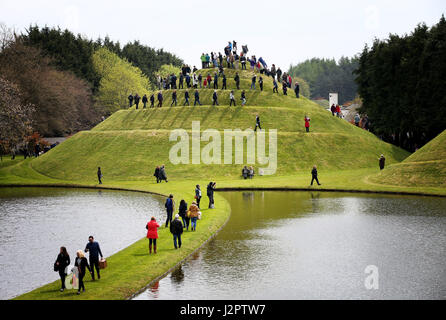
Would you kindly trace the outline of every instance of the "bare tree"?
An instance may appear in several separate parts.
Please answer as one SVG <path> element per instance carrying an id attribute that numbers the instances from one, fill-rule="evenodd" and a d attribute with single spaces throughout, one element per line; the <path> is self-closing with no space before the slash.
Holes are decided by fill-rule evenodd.
<path id="1" fill-rule="evenodd" d="M 15 41 L 14 31 L 12 29 L 8 28 L 6 24 L 2 22 L 0 22 L 0 52 L 2 51 Z"/>

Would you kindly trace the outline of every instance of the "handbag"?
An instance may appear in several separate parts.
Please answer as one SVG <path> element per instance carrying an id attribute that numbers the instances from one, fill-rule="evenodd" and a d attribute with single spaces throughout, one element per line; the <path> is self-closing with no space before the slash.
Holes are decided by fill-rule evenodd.
<path id="1" fill-rule="evenodd" d="M 54 270 L 55 272 L 59 271 L 59 265 L 57 265 L 57 260 L 54 264 Z"/>
<path id="2" fill-rule="evenodd" d="M 105 258 L 102 258 L 99 262 L 99 268 L 101 269 L 105 269 L 107 266 L 107 262 Z"/>

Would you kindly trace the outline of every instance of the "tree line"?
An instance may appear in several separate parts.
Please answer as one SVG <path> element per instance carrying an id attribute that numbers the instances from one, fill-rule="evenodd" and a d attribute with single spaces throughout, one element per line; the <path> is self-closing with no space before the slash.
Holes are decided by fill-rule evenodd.
<path id="1" fill-rule="evenodd" d="M 149 91 L 153 86 L 156 72 L 163 64 L 182 65 L 182 60 L 170 53 L 143 45 L 136 41 L 127 44 L 123 47 L 107 38 L 94 41 L 74 34 L 70 31 L 57 28 L 30 26 L 25 33 L 18 34 L 0 22 L 0 97 L 0 148 L 2 153 L 7 153 L 21 145 L 36 131 L 42 136 L 66 136 L 81 130 L 90 129 L 106 116 L 117 110 L 126 106 L 126 97 L 131 90 Z M 17 120 L 22 124 L 17 126 Z"/>
<path id="2" fill-rule="evenodd" d="M 388 39 L 382 40 L 376 39 L 371 47 L 366 46 L 360 55 L 358 68 L 356 72 L 356 81 L 358 85 L 358 90 L 363 102 L 360 112 L 368 115 L 371 122 L 371 131 L 386 141 L 400 146 L 410 151 L 414 151 L 441 133 L 446 127 L 446 21 L 443 15 L 438 23 L 430 28 L 423 24 L 419 24 L 409 35 L 399 36 L 391 33 Z"/>
<path id="3" fill-rule="evenodd" d="M 293 77 L 299 77 L 305 80 L 309 85 L 312 99 L 321 98 L 327 99 L 330 92 L 335 92 L 339 93 L 339 97 L 340 103 L 344 103 L 348 101 L 354 100 L 357 94 L 357 86 L 353 72 L 358 67 L 358 57 L 349 58 L 347 57 L 341 57 L 338 61 L 331 59 L 312 58 L 296 65 L 291 65 L 288 72 Z"/>

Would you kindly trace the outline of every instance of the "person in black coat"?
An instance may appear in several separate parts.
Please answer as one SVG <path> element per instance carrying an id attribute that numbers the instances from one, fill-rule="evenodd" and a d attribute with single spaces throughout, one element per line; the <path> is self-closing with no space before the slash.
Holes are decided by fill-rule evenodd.
<path id="1" fill-rule="evenodd" d="M 158 94 L 158 107 L 162 107 L 163 100 L 163 96 L 161 90 Z"/>
<path id="2" fill-rule="evenodd" d="M 145 94 L 144 93 L 142 100 L 143 104 L 143 108 L 146 108 L 146 105 L 148 101 L 147 95 Z"/>
<path id="3" fill-rule="evenodd" d="M 183 232 L 183 225 L 179 219 L 179 215 L 178 213 L 175 217 L 175 219 L 171 222 L 170 227 L 170 231 L 173 235 L 173 237 L 174 245 L 175 249 L 181 248 L 182 243 L 181 240 L 181 235 Z M 178 241 L 178 247 L 177 244 L 177 239 Z"/>
<path id="4" fill-rule="evenodd" d="M 311 185 L 312 187 L 313 183 L 315 179 L 317 183 L 319 185 L 321 185 L 318 180 L 318 177 L 317 168 L 318 167 L 314 166 L 311 173 L 312 175 Z"/>
<path id="5" fill-rule="evenodd" d="M 81 291 L 85 291 L 85 288 L 83 280 L 84 277 L 86 272 L 87 268 L 91 275 L 91 273 L 92 273 L 89 265 L 87 259 L 81 249 L 77 251 L 77 256 L 75 261 L 75 265 L 78 269 L 79 275 L 79 285 L 77 294 L 79 295 Z"/>
<path id="6" fill-rule="evenodd" d="M 222 80 L 222 90 L 227 90 L 227 80 L 225 75 L 223 73 Z"/>
<path id="7" fill-rule="evenodd" d="M 385 158 L 383 154 L 382 154 L 379 159 L 379 164 L 380 170 L 383 170 L 385 166 Z"/>
<path id="8" fill-rule="evenodd" d="M 201 107 L 201 104 L 199 98 L 199 93 L 197 89 L 194 94 L 194 106 L 198 103 Z"/>
<path id="9" fill-rule="evenodd" d="M 163 179 L 164 180 L 167 182 L 168 182 L 167 177 L 165 171 L 165 167 L 163 164 L 160 168 L 159 175 L 160 183 Z"/>
<path id="10" fill-rule="evenodd" d="M 135 94 L 134 99 L 136 105 L 136 109 L 138 109 L 139 104 L 140 100 L 140 96 L 137 94 Z"/>
<path id="11" fill-rule="evenodd" d="M 158 184 L 161 180 L 160 179 L 160 168 L 158 165 L 155 170 L 154 175 L 156 177 L 156 181 Z"/>
<path id="12" fill-rule="evenodd" d="M 151 105 L 150 106 L 151 108 L 154 107 L 154 102 L 155 100 L 154 95 L 153 93 L 150 97 L 150 101 Z"/>
<path id="13" fill-rule="evenodd" d="M 174 103 L 176 107 L 177 105 L 177 94 L 176 90 L 172 92 L 172 102 L 170 106 L 171 106 L 171 108 Z"/>
<path id="14" fill-rule="evenodd" d="M 214 209 L 214 192 L 216 184 L 216 182 L 210 182 L 207 187 L 207 195 L 209 199 L 209 207 L 210 209 Z"/>
<path id="15" fill-rule="evenodd" d="M 189 107 L 190 106 L 189 99 L 189 92 L 186 90 L 184 94 L 185 98 L 185 101 L 184 106 L 186 106 L 186 103 Z"/>
<path id="16" fill-rule="evenodd" d="M 187 231 L 189 226 L 190 220 L 189 216 L 188 218 L 187 215 L 188 207 L 186 202 L 183 198 L 180 202 L 178 215 L 182 218 L 183 224 L 183 228 L 186 228 Z"/>
<path id="17" fill-rule="evenodd" d="M 101 170 L 100 166 L 99 168 L 98 166 L 97 175 L 99 184 L 102 184 L 102 180 L 101 180 L 103 176 Z"/>
<path id="18" fill-rule="evenodd" d="M 70 258 L 68 253 L 65 247 L 61 247 L 55 263 L 55 271 L 58 271 L 61 279 L 61 287 L 60 291 L 63 292 L 66 287 L 65 286 L 65 280 L 67 273 L 65 272 L 66 266 L 67 268 L 70 264 Z"/>
<path id="19" fill-rule="evenodd" d="M 219 105 L 218 103 L 218 99 L 217 92 L 218 91 L 214 90 L 213 97 L 213 107 L 214 105 L 218 106 Z"/>
<path id="20" fill-rule="evenodd" d="M 129 102 L 129 106 L 130 108 L 133 104 L 133 99 L 134 99 L 132 94 L 131 93 L 128 97 Z"/>
<path id="21" fill-rule="evenodd" d="M 237 72 L 234 78 L 234 80 L 236 84 L 237 90 L 241 89 L 240 88 L 240 77 L 238 73 L 239 72 Z"/>

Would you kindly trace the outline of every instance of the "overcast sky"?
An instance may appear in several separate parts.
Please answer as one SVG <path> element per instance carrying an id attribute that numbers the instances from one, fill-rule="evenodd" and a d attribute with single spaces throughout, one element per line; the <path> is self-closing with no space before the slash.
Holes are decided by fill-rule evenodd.
<path id="1" fill-rule="evenodd" d="M 375 37 L 384 38 L 390 33 L 402 34 L 411 32 L 419 22 L 424 22 L 430 26 L 438 22 L 442 14 L 446 13 L 446 0 L 363 0 L 359 1 L 341 0 L 334 1 L 310 0 L 301 1 L 297 0 L 183 0 L 127 0 L 123 1 L 107 0 L 44 0 L 40 1 L 10 0 L 0 0 L 0 21 L 20 31 L 31 24 L 59 26 L 95 39 L 107 35 L 114 40 L 119 40 L 121 44 L 138 39 L 144 44 L 157 48 L 163 48 L 175 54 L 190 64 L 199 66 L 200 62 L 199 58 L 202 52 L 222 51 L 228 40 L 236 40 L 239 45 L 247 43 L 251 53 L 264 58 L 268 64 L 274 63 L 286 70 L 291 63 L 297 63 L 313 57 L 338 58 L 342 56 L 351 56 L 361 51 L 365 43 L 371 43 Z"/>

